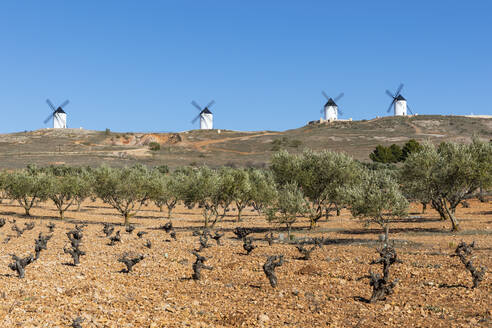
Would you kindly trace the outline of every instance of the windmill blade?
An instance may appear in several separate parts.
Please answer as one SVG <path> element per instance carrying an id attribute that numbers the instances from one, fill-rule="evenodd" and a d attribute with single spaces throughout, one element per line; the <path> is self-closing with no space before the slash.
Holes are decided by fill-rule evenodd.
<path id="1" fill-rule="evenodd" d="M 216 101 L 212 100 L 207 104 L 206 108 L 209 108 L 215 104 L 215 102 Z"/>
<path id="2" fill-rule="evenodd" d="M 42 122 L 45 124 L 47 124 L 51 119 L 54 115 L 54 113 L 52 113 Z"/>
<path id="3" fill-rule="evenodd" d="M 191 104 L 195 107 L 201 112 L 202 110 L 203 109 L 199 106 L 201 105 L 199 105 L 194 101 L 192 101 Z"/>
<path id="4" fill-rule="evenodd" d="M 327 94 L 323 91 L 322 90 L 322 94 L 328 101 L 329 99 L 329 98 Z"/>
<path id="5" fill-rule="evenodd" d="M 338 102 L 344 95 L 343 91 L 342 93 L 340 93 L 335 99 L 334 97 L 334 102 Z"/>
<path id="6" fill-rule="evenodd" d="M 201 114 L 200 114 L 196 116 L 191 122 L 193 124 L 200 118 Z"/>
<path id="7" fill-rule="evenodd" d="M 389 90 L 386 90 L 386 94 L 392 98 L 396 98 L 396 96 L 392 94 Z"/>
<path id="8" fill-rule="evenodd" d="M 339 116 L 343 116 L 344 115 L 342 111 L 339 109 L 337 111 Z"/>
<path id="9" fill-rule="evenodd" d="M 47 99 L 46 102 L 51 108 L 54 112 L 56 109 L 55 107 L 49 99 Z"/>
<path id="10" fill-rule="evenodd" d="M 414 115 L 414 114 L 410 108 L 410 107 L 407 103 L 407 110 L 412 114 L 410 115 Z"/>
<path id="11" fill-rule="evenodd" d="M 66 101 L 62 103 L 59 107 L 63 108 L 64 107 L 69 104 L 69 100 L 66 100 Z"/>
<path id="12" fill-rule="evenodd" d="M 393 100 L 390 104 L 390 105 L 387 110 L 388 114 L 390 112 L 393 105 L 395 101 L 394 98 Z"/>
<path id="13" fill-rule="evenodd" d="M 395 94 L 395 98 L 396 97 L 399 95 L 403 88 L 404 85 L 405 84 L 401 83 L 397 90 Z"/>

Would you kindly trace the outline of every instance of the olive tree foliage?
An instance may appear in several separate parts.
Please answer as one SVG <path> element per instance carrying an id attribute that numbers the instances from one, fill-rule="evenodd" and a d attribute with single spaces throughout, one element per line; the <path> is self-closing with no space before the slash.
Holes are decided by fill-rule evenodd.
<path id="1" fill-rule="evenodd" d="M 252 169 L 248 171 L 250 185 L 251 201 L 251 206 L 259 213 L 257 214 L 262 214 L 265 208 L 275 199 L 277 190 L 276 191 L 276 187 L 272 172 L 268 170 Z"/>
<path id="2" fill-rule="evenodd" d="M 186 172 L 186 178 L 183 198 L 184 204 L 190 207 L 197 205 L 202 208 L 202 213 L 204 220 L 204 227 L 213 226 L 225 216 L 228 208 L 233 200 L 228 192 L 230 181 L 225 172 L 221 172 L 205 167 L 199 167 L 190 169 L 180 170 Z"/>
<path id="3" fill-rule="evenodd" d="M 148 169 L 141 165 L 136 165 L 132 167 L 118 168 L 113 168 L 106 166 L 102 166 L 94 170 L 94 192 L 98 197 L 118 211 L 124 218 L 124 224 L 129 226 L 131 217 L 135 216 L 140 209 L 149 198 L 149 189 L 150 174 Z"/>
<path id="4" fill-rule="evenodd" d="M 59 212 L 60 219 L 64 219 L 64 214 L 72 205 L 81 203 L 84 199 L 90 195 L 92 186 L 92 175 L 88 174 L 84 169 L 73 167 L 56 167 L 53 166 L 43 169 L 48 178 L 46 188 L 47 197 L 52 200 Z"/>
<path id="5" fill-rule="evenodd" d="M 8 175 L 7 172 L 3 171 L 0 171 L 0 204 L 2 203 L 4 199 L 7 199 L 7 196 L 5 191 L 5 187 L 7 180 Z"/>
<path id="6" fill-rule="evenodd" d="M 429 143 L 425 143 L 420 151 L 409 155 L 401 169 L 401 183 L 406 193 L 411 198 L 422 202 L 429 201 L 434 209 L 438 212 L 443 220 L 450 220 L 453 231 L 457 231 L 461 228 L 455 214 L 456 207 L 467 197 L 473 194 L 480 188 L 486 189 L 492 185 L 492 145 L 476 139 L 470 144 L 443 143 L 437 147 Z"/>
<path id="7" fill-rule="evenodd" d="M 186 177 L 185 177 L 183 172 L 179 171 L 175 171 L 172 173 L 163 172 L 157 169 L 153 169 L 150 175 L 149 188 L 149 198 L 159 207 L 160 211 L 163 211 L 163 207 L 167 206 L 167 218 L 170 220 L 172 216 L 172 212 L 183 195 L 183 188 Z"/>
<path id="8" fill-rule="evenodd" d="M 304 195 L 309 201 L 309 209 L 308 214 L 310 221 L 310 227 L 314 228 L 323 215 L 328 216 L 333 209 L 337 209 L 342 202 L 344 196 L 340 192 L 342 187 L 348 187 L 357 183 L 360 178 L 362 167 L 348 155 L 329 151 L 315 152 L 307 149 L 302 155 L 293 155 L 284 151 L 277 153 L 272 157 L 271 164 L 271 169 L 274 175 L 276 181 L 281 187 L 287 183 L 295 183 L 301 188 Z"/>
<path id="9" fill-rule="evenodd" d="M 305 215 L 309 210 L 309 206 L 302 192 L 296 183 L 287 183 L 284 185 L 279 187 L 275 197 L 266 209 L 267 221 L 277 224 L 285 225 L 287 229 L 289 238 L 290 238 L 292 225 L 297 221 L 297 217 Z"/>
<path id="10" fill-rule="evenodd" d="M 397 180 L 393 178 L 391 173 L 386 170 L 364 170 L 360 181 L 355 185 L 349 187 L 341 188 L 340 192 L 344 193 L 345 200 L 353 216 L 362 219 L 365 224 L 375 223 L 381 226 L 385 234 L 385 241 L 388 241 L 389 228 L 390 222 L 406 215 L 408 206 L 408 202 L 401 192 Z"/>
<path id="11" fill-rule="evenodd" d="M 298 183 L 300 170 L 301 160 L 299 156 L 294 154 L 289 154 L 287 151 L 283 150 L 274 154 L 271 159 L 270 164 L 270 169 L 272 172 L 276 183 L 280 186 L 284 186 L 288 184 Z"/>
<path id="12" fill-rule="evenodd" d="M 82 204 L 84 200 L 94 195 L 93 187 L 95 182 L 93 173 L 94 169 L 90 167 L 86 167 L 82 168 L 76 168 L 75 172 L 80 179 L 84 180 L 85 188 L 80 188 L 78 192 L 74 195 L 75 201 L 76 206 L 77 204 L 77 211 L 80 210 Z"/>
<path id="13" fill-rule="evenodd" d="M 240 168 L 238 169 L 232 169 L 228 168 L 227 170 L 232 182 L 229 189 L 230 195 L 237 209 L 237 222 L 240 222 L 242 219 L 242 211 L 248 206 L 252 204 L 253 198 L 253 187 L 250 180 L 250 174 L 248 170 Z"/>
<path id="14" fill-rule="evenodd" d="M 47 200 L 48 194 L 49 176 L 34 166 L 30 165 L 25 169 L 12 172 L 6 173 L 4 177 L 5 178 L 3 187 L 7 198 L 17 201 L 20 205 L 20 206 L 24 208 L 26 216 L 30 216 L 30 209 L 39 201 Z"/>

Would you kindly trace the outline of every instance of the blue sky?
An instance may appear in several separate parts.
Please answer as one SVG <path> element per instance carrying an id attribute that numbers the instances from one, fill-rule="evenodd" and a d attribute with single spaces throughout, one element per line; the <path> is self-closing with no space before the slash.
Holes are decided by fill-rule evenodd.
<path id="1" fill-rule="evenodd" d="M 492 114 L 489 98 L 492 94 L 492 1 L 257 1 L 186 1 L 99 1 L 48 1 L 0 1 L 0 106 L 2 114 L 0 133 L 37 129 L 50 126 L 42 124 L 49 112 L 46 97 L 58 104 L 68 99 L 72 102 L 66 107 L 69 127 L 119 131 L 180 131 L 195 128 L 190 122 L 198 112 L 189 104 L 193 100 L 205 105 L 211 98 L 217 102 L 213 108 L 215 128 L 242 130 L 282 130 L 300 127 L 310 120 L 319 119 L 324 100 L 321 89 L 331 95 L 346 92 L 339 104 L 346 118 L 367 119 L 384 115 L 391 100 L 383 91 L 396 89 L 400 82 L 406 83 L 403 92 L 413 110 L 421 114 Z"/>

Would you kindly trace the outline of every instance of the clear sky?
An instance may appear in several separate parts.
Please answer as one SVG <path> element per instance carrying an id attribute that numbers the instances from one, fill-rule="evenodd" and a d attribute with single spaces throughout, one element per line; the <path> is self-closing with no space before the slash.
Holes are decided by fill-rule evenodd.
<path id="1" fill-rule="evenodd" d="M 45 101 L 49 97 L 56 105 L 68 99 L 72 102 L 66 107 L 69 127 L 102 130 L 109 128 L 114 131 L 179 131 L 197 128 L 189 122 L 199 113 L 190 103 L 193 99 L 204 105 L 213 98 L 217 103 L 212 107 L 215 128 L 240 130 L 282 130 L 300 127 L 310 120 L 319 119 L 324 100 L 321 89 L 334 96 L 343 91 L 346 95 L 338 102 L 345 118 L 366 119 L 384 115 L 391 100 L 384 92 L 385 88 L 395 90 L 400 82 L 406 83 L 403 93 L 414 112 L 422 114 L 492 114 L 492 1 L 397 1 L 336 1 L 240 0 L 109 1 L 95 0 L 73 1 L 11 1 L 0 1 L 0 133 L 37 129 L 52 126 L 42 124 L 50 110 Z"/>

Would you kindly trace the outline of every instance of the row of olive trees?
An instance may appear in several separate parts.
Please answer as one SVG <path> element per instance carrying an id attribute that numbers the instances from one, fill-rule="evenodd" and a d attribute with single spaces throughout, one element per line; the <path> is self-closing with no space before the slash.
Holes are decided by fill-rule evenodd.
<path id="1" fill-rule="evenodd" d="M 443 220 L 450 220 L 453 230 L 459 230 L 459 222 L 455 215 L 456 207 L 467 198 L 475 195 L 478 191 L 486 190 L 492 186 L 492 143 L 475 139 L 470 144 L 442 143 L 438 146 L 427 143 L 410 153 L 401 166 L 397 167 L 363 165 L 345 154 L 326 151 L 320 152 L 306 151 L 300 155 L 290 154 L 284 151 L 277 153 L 272 157 L 270 169 L 277 184 L 277 197 L 267 213 L 270 220 L 281 221 L 288 226 L 292 225 L 298 215 L 306 215 L 309 219 L 312 228 L 323 216 L 327 217 L 332 210 L 347 207 L 354 217 L 362 218 L 367 222 L 374 222 L 382 226 L 387 236 L 390 222 L 406 215 L 409 201 L 417 201 L 425 204 L 429 203 L 440 215 Z"/>
<path id="2" fill-rule="evenodd" d="M 26 216 L 30 216 L 32 208 L 41 201 L 51 200 L 59 211 L 60 218 L 64 219 L 64 213 L 75 204 L 78 208 L 87 197 L 99 198 L 117 210 L 122 216 L 126 225 L 130 224 L 130 220 L 144 206 L 153 201 L 161 210 L 167 209 L 167 217 L 171 219 L 173 209 L 180 202 L 191 208 L 198 205 L 202 210 L 205 226 L 214 225 L 224 217 L 233 204 L 237 210 L 237 220 L 240 221 L 243 209 L 250 205 L 260 213 L 274 197 L 276 191 L 272 176 L 266 171 L 251 169 L 234 169 L 226 167 L 214 170 L 207 167 L 194 168 L 186 167 L 169 172 L 161 168 L 149 169 L 141 165 L 131 167 L 115 168 L 104 166 L 97 168 L 60 167 L 52 166 L 44 168 L 29 165 L 26 169 L 0 173 L 1 198 L 15 200 L 24 208 Z"/>
<path id="3" fill-rule="evenodd" d="M 205 226 L 213 226 L 224 218 L 231 206 L 237 208 L 237 221 L 241 221 L 243 211 L 248 205 L 266 216 L 269 221 L 285 225 L 289 230 L 299 217 L 308 217 L 312 229 L 323 217 L 328 218 L 331 213 L 345 207 L 356 217 L 380 224 L 387 234 L 391 220 L 404 217 L 409 201 L 429 202 L 443 219 L 450 220 L 455 231 L 460 227 L 454 214 L 457 205 L 479 189 L 488 189 L 492 183 L 492 145 L 475 140 L 470 144 L 444 143 L 437 147 L 426 143 L 417 152 L 412 152 L 400 167 L 393 167 L 364 165 L 345 154 L 327 151 L 317 152 L 307 151 L 297 156 L 282 150 L 272 157 L 269 170 L 221 168 L 213 169 L 206 167 L 183 167 L 170 172 L 162 167 L 151 169 L 141 165 L 124 168 L 112 168 L 105 166 L 97 168 L 56 167 L 38 168 L 30 165 L 25 169 L 12 172 L 1 172 L 0 177 L 1 197 L 17 201 L 25 210 L 26 215 L 30 215 L 31 208 L 41 201 L 50 200 L 55 204 L 61 219 L 68 209 L 75 205 L 79 208 L 84 199 L 98 197 L 118 211 L 127 225 L 143 206 L 152 201 L 163 211 L 166 206 L 168 219 L 179 202 L 190 208 L 197 206 L 201 209 Z"/>
<path id="4" fill-rule="evenodd" d="M 307 151 L 300 155 L 293 155 L 286 152 L 280 152 L 274 155 L 271 162 L 271 168 L 276 182 L 279 187 L 275 201 L 267 213 L 267 218 L 272 221 L 280 222 L 286 225 L 290 233 L 290 227 L 299 215 L 305 216 L 309 218 L 311 228 L 315 227 L 320 219 L 328 217 L 334 209 L 339 213 L 340 208 L 348 207 L 354 217 L 360 217 L 367 223 L 373 222 L 379 224 L 384 230 L 387 236 L 390 221 L 405 215 L 408 203 L 400 190 L 396 175 L 393 171 L 383 168 L 373 171 L 345 154 L 328 151 L 317 152 Z"/>
<path id="5" fill-rule="evenodd" d="M 55 167 L 39 168 L 30 165 L 25 169 L 12 172 L 2 172 L 0 175 L 0 188 L 2 192 L 2 197 L 16 201 L 23 207 L 27 216 L 30 216 L 30 211 L 37 203 L 48 199 L 52 200 L 59 212 L 60 218 L 63 218 L 65 211 L 75 204 L 79 208 L 84 199 L 90 196 L 92 192 L 91 185 L 92 187 L 93 176 L 88 169 L 69 167 Z"/>

